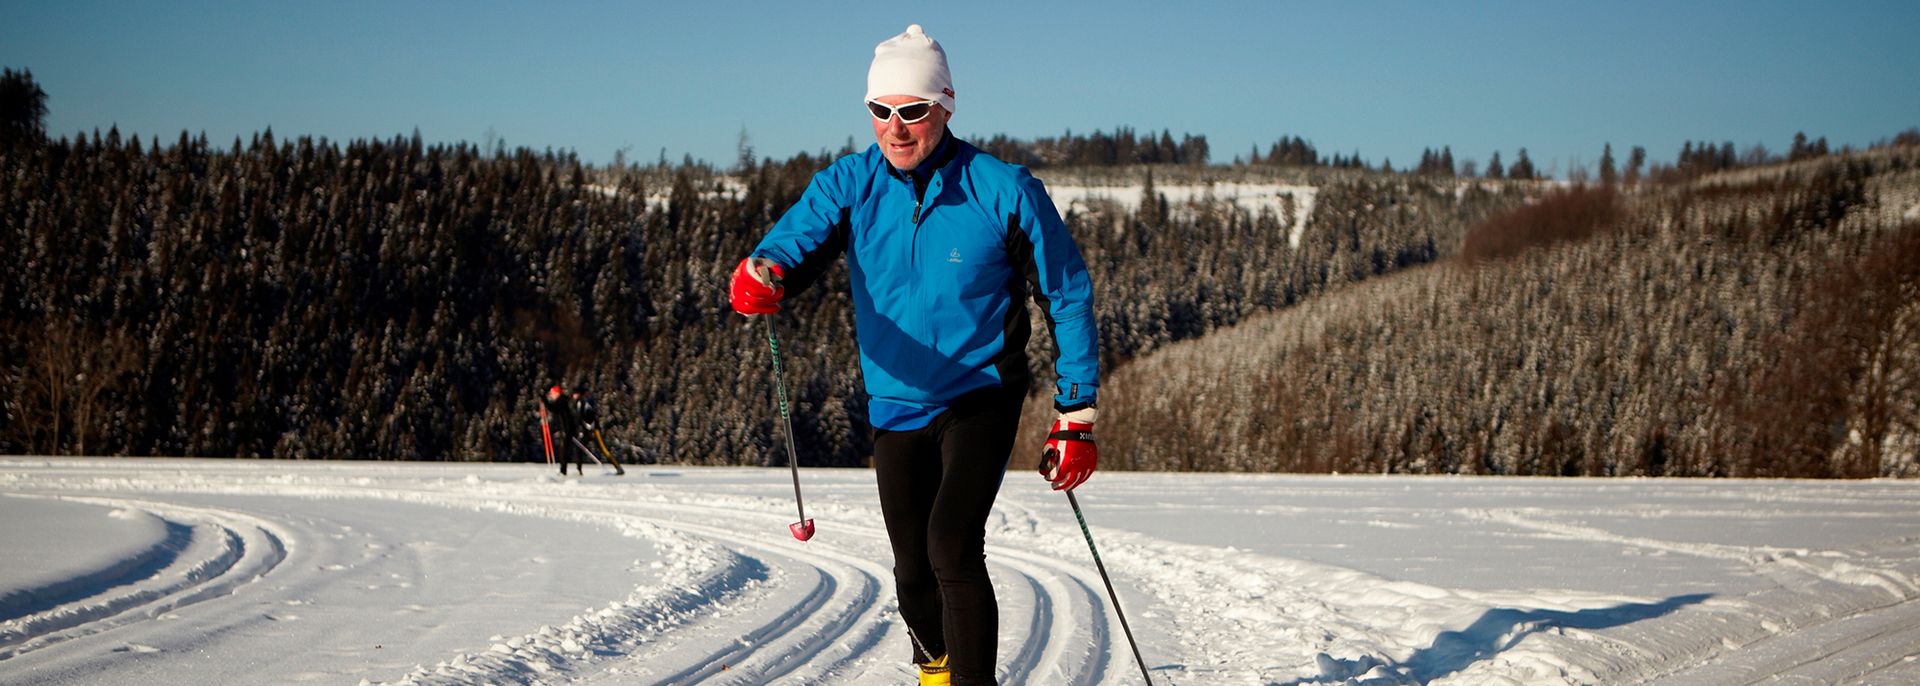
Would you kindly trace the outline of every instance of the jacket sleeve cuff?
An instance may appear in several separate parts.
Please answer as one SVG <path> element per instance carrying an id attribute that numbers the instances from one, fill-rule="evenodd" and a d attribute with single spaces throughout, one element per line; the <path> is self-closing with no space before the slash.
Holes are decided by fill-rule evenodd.
<path id="1" fill-rule="evenodd" d="M 1068 405 L 1055 401 L 1055 409 L 1064 418 L 1068 418 L 1074 421 L 1092 422 L 1097 416 L 1097 409 L 1094 401 L 1089 401 Z M 1077 419 L 1082 416 L 1088 417 L 1085 419 Z"/>

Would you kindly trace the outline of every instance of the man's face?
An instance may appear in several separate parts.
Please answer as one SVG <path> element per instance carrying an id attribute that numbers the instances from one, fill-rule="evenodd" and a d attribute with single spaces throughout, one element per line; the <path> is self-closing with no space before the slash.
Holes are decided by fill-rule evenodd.
<path id="1" fill-rule="evenodd" d="M 896 169 L 911 170 L 927 159 L 939 143 L 951 114 L 935 103 L 926 118 L 912 123 L 903 123 L 898 115 L 891 115 L 885 122 L 870 116 L 876 140 L 886 158 Z M 891 105 L 898 105 L 921 101 L 919 97 L 904 95 L 875 97 L 875 101 Z"/>

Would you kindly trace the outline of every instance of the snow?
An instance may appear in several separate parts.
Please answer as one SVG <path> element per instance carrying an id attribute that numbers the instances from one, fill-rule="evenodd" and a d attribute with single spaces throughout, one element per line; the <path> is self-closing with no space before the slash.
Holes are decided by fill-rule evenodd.
<path id="1" fill-rule="evenodd" d="M 748 189 L 746 181 L 735 177 L 720 177 L 696 189 L 697 197 L 702 201 L 725 201 L 736 202 L 745 195 Z M 671 189 L 662 189 L 648 194 L 645 200 L 645 204 L 649 212 L 664 212 L 671 203 Z M 618 191 L 604 186 L 591 186 L 592 190 L 606 197 L 618 196 Z"/>
<path id="2" fill-rule="evenodd" d="M 177 541 L 168 541 L 170 532 L 164 520 L 143 511 L 118 509 L 101 513 L 95 505 L 55 500 L 30 501 L 22 498 L 0 498 L 0 519 L 9 525 L 0 529 L 0 548 L 7 556 L 6 579 L 0 582 L 0 616 L 16 617 L 36 607 L 49 605 L 152 565 L 162 564 Z M 86 547 L 71 546 L 71 541 L 87 541 Z"/>
<path id="3" fill-rule="evenodd" d="M 1206 204 L 1210 202 L 1226 202 L 1257 216 L 1260 212 L 1269 212 L 1285 224 L 1289 233 L 1289 245 L 1297 249 L 1313 210 L 1318 190 L 1315 186 L 1260 183 L 1223 182 L 1204 184 L 1155 185 L 1155 192 L 1167 199 L 1169 206 L 1177 211 L 1192 204 Z M 1111 201 L 1128 212 L 1137 211 L 1145 194 L 1145 186 L 1096 186 L 1047 184 L 1048 193 L 1063 214 L 1071 211 L 1086 212 L 1095 200 Z M 1289 217 L 1285 206 L 1289 200 L 1295 204 L 1293 214 Z"/>
<path id="4" fill-rule="evenodd" d="M 556 477 L 545 465 L 0 458 L 0 683 L 83 684 L 328 683 L 393 684 L 908 684 L 908 644 L 891 594 L 890 559 L 869 470 L 803 470 L 802 483 L 819 533 L 806 544 L 791 539 L 792 489 L 786 469 L 633 467 L 626 476 Z M 1155 684 L 1730 684 L 1782 677 L 1797 683 L 1920 683 L 1920 482 L 1702 481 L 1102 473 L 1077 493 Z M 989 562 L 1001 600 L 1000 681 L 1007 684 L 1134 684 L 1140 674 L 1070 508 L 1037 477 L 1011 473 L 989 526 Z"/>

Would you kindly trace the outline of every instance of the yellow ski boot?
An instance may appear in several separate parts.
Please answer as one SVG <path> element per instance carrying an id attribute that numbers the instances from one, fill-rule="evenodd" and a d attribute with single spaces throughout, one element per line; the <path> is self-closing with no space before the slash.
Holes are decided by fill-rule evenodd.
<path id="1" fill-rule="evenodd" d="M 944 655 L 929 663 L 916 665 L 919 671 L 919 686 L 950 686 L 951 680 L 948 668 L 948 656 Z"/>

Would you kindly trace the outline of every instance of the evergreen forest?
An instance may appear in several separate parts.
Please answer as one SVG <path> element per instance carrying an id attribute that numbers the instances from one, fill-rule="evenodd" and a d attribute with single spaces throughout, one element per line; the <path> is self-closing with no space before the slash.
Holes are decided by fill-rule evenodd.
<path id="1" fill-rule="evenodd" d="M 1790 156 L 1723 156 L 1731 147 L 1690 144 L 1676 166 L 1643 168 L 1644 150 L 1619 174 L 1608 150 L 1599 179 L 1546 180 L 1520 150 L 1525 174 L 1457 169 L 1447 148 L 1400 172 L 1320 153 L 1296 136 L 1228 164 L 1210 163 L 1205 137 L 1120 131 L 1023 142 L 995 136 L 979 142 L 1055 186 L 1122 185 L 1141 190 L 1139 204 L 1097 200 L 1061 207 L 1094 275 L 1105 379 L 1100 434 L 1103 467 L 1148 470 L 1847 477 L 1916 474 L 1920 420 L 1920 147 L 1911 132 L 1864 151 L 1800 147 Z M 184 133 L 168 141 L 99 131 L 55 138 L 32 126 L 7 126 L 0 134 L 0 376 L 0 454 L 541 461 L 536 394 L 554 383 L 594 393 L 622 461 L 698 465 L 783 465 L 766 327 L 778 327 L 802 466 L 861 466 L 870 451 L 844 266 L 770 320 L 736 316 L 726 303 L 727 274 L 831 156 L 707 163 L 586 165 L 574 153 L 424 143 L 418 135 L 341 142 L 263 133 L 222 144 Z M 1314 188 L 1313 201 L 1257 210 L 1205 196 L 1174 201 L 1154 188 L 1231 183 Z M 1036 451 L 1052 372 L 1044 324 L 1029 349 L 1037 379 L 1019 455 Z"/>

